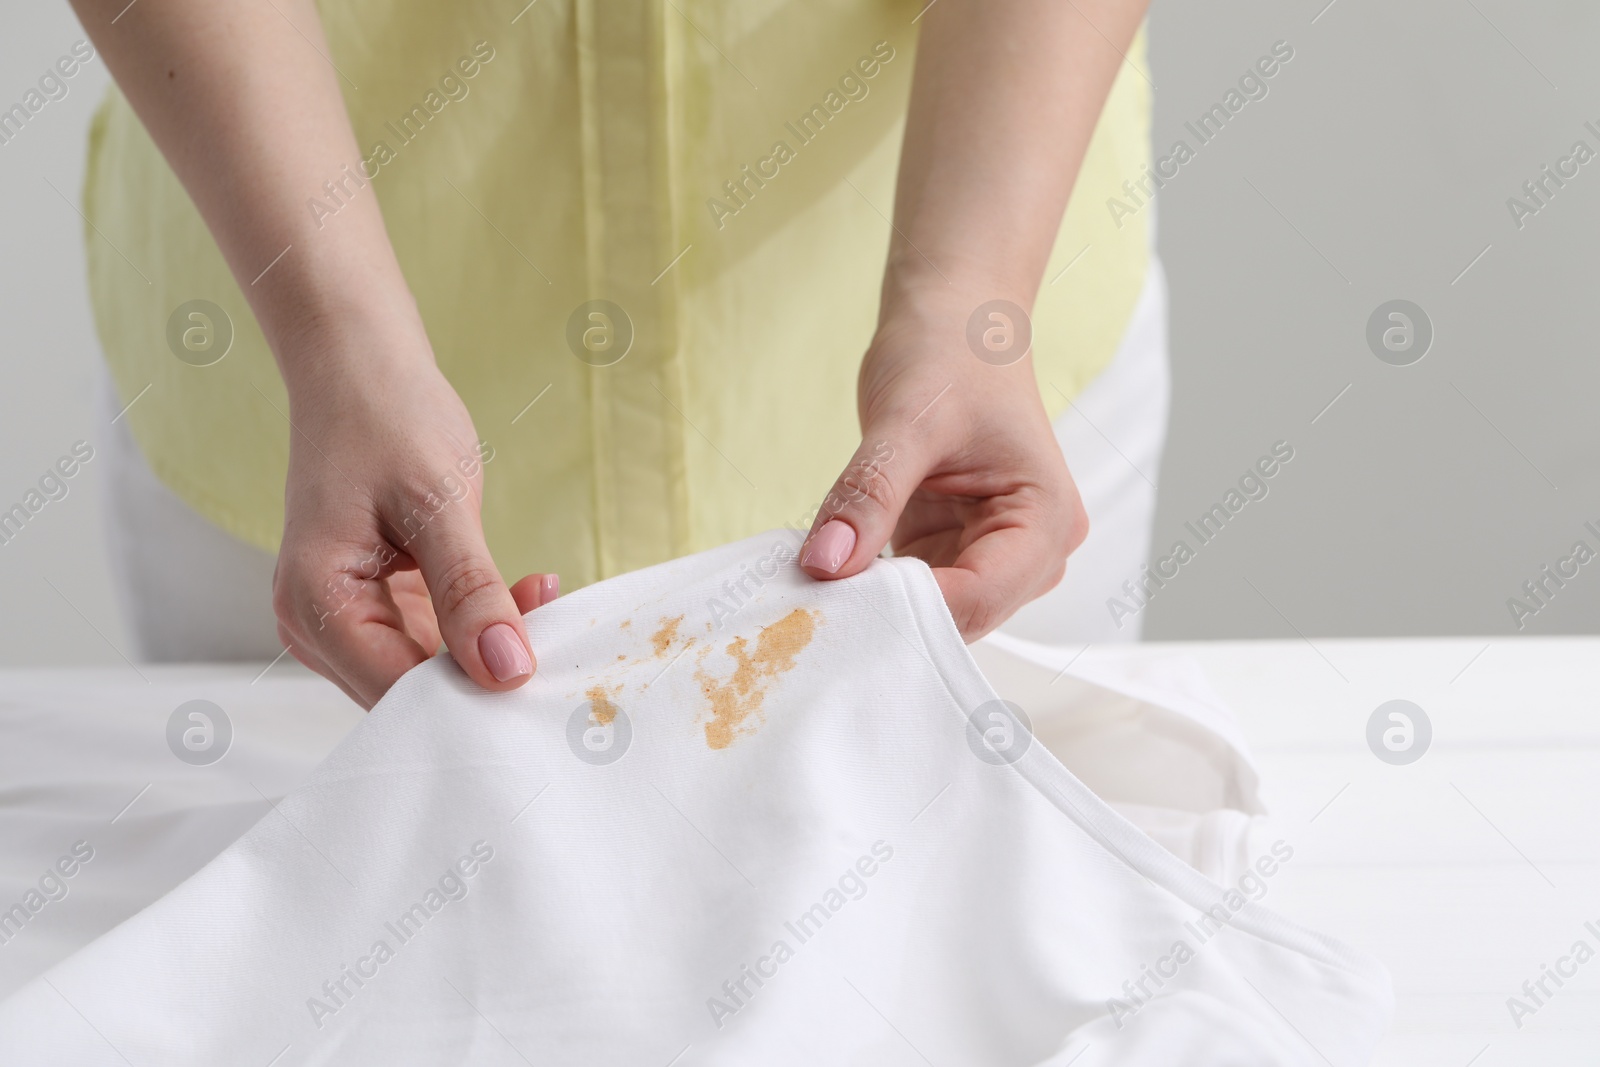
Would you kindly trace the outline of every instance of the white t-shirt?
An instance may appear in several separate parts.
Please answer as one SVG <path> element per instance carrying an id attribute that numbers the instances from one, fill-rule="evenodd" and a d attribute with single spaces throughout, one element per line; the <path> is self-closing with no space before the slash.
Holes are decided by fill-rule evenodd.
<path id="1" fill-rule="evenodd" d="M 879 560 L 854 580 L 815 583 L 793 566 L 793 535 L 774 533 L 601 583 L 542 607 L 525 619 L 540 664 L 531 683 L 511 694 L 484 694 L 444 656 L 411 671 L 301 787 L 189 881 L 0 1004 L 0 1062 L 24 1064 L 358 1064 L 961 1065 L 1352 1065 L 1367 1062 L 1391 1008 L 1387 974 L 1374 961 L 1251 902 L 1293 849 L 1279 841 L 1255 854 L 1195 844 L 1204 829 L 1248 824 L 1255 779 L 1225 713 L 1199 705 L 1174 712 L 1082 670 L 1052 690 L 1042 660 L 1014 691 L 1034 693 L 1039 734 L 991 686 L 955 630 L 927 567 L 912 559 Z M 1065 767 L 1050 748 L 1068 755 L 1122 809 L 1165 837 L 1163 848 Z M 1041 658 L 1022 643 L 1001 641 L 979 652 L 992 664 Z M 1038 709 L 1050 691 L 1068 695 L 1065 708 Z M 1229 878 L 1219 886 L 1173 853 Z"/>

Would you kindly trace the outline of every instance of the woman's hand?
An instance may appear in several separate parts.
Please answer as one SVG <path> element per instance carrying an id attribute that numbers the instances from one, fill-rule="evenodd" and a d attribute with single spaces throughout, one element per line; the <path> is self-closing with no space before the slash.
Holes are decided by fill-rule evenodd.
<path id="1" fill-rule="evenodd" d="M 293 655 L 370 708 L 403 673 L 446 645 L 466 673 L 486 688 L 505 691 L 526 682 L 535 665 L 518 616 L 555 597 L 555 575 L 530 575 L 508 591 L 485 548 L 480 519 L 483 465 L 489 458 L 461 401 L 440 374 L 372 191 L 350 198 L 329 227 L 306 209 L 307 197 L 361 160 L 314 0 L 219 5 L 202 0 L 166 0 L 126 15 L 124 0 L 74 0 L 74 6 L 121 88 L 204 217 L 275 355 L 290 398 L 291 442 L 284 535 L 273 588 L 279 633 Z"/>
<path id="2" fill-rule="evenodd" d="M 1062 579 L 1068 554 L 1082 542 L 1089 525 L 1035 385 L 1031 358 L 1018 352 L 1016 362 L 1001 366 L 978 357 L 967 343 L 967 321 L 985 297 L 942 292 L 881 325 L 862 363 L 857 397 L 864 440 L 816 518 L 800 562 L 810 575 L 823 579 L 848 577 L 862 570 L 890 543 L 897 555 L 917 556 L 928 562 L 964 639 L 975 641 Z"/>
<path id="3" fill-rule="evenodd" d="M 862 365 L 857 396 L 865 441 L 825 503 L 802 552 L 801 566 L 816 578 L 846 577 L 864 569 L 885 544 L 929 562 L 964 638 L 974 641 L 1061 580 L 1067 556 L 1086 537 L 1087 520 L 1039 397 L 1024 328 L 1061 223 L 1063 211 L 1101 109 L 1146 7 L 1146 0 L 945 0 L 928 8 L 922 20 L 877 332 Z M 1006 325 L 988 314 L 1003 301 L 1017 352 L 985 352 L 977 337 Z"/>
<path id="4" fill-rule="evenodd" d="M 483 466 L 493 460 L 492 443 L 479 441 L 468 412 L 413 332 L 380 346 L 344 341 L 341 359 L 302 359 L 301 365 L 323 367 L 311 380 L 298 376 L 291 386 L 292 441 L 286 492 L 286 522 L 273 588 L 280 638 L 298 660 L 336 683 L 361 705 L 370 708 L 404 672 L 436 653 L 442 639 L 461 668 L 484 688 L 503 692 L 525 683 L 536 665 L 519 617 L 558 595 L 556 575 L 529 575 L 508 591 L 486 548 L 480 518 Z M 350 373 L 368 362 L 367 352 L 381 348 L 387 366 L 403 365 L 404 373 Z"/>

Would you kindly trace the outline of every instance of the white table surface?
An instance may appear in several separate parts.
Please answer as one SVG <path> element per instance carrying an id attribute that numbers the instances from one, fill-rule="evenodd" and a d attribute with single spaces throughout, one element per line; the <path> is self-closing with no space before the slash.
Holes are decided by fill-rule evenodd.
<path id="1" fill-rule="evenodd" d="M 1155 644 L 1087 653 L 1093 656 L 1136 657 L 1180 651 L 1192 655 L 1241 722 L 1262 773 L 1273 831 L 1296 849 L 1262 903 L 1378 955 L 1392 971 L 1398 1004 L 1393 1026 L 1374 1063 L 1409 1067 L 1592 1064 L 1600 1061 L 1600 957 L 1590 961 L 1517 1030 L 1505 1002 L 1580 938 L 1600 950 L 1585 921 L 1600 923 L 1600 714 L 1599 637 Z M 0 997 L 169 890 L 265 814 L 362 716 L 337 690 L 286 660 L 257 679 L 262 668 L 209 666 L 0 671 L 0 911 L 10 906 L 77 840 L 88 840 L 97 854 L 71 881 L 68 897 L 48 905 L 0 950 Z M 167 750 L 166 725 L 174 707 L 200 697 L 225 708 L 236 732 L 227 757 L 206 768 L 181 763 Z M 1407 767 L 1384 764 L 1365 745 L 1366 722 L 1376 706 L 1395 697 L 1414 701 L 1431 717 L 1435 736 L 1425 757 Z"/>

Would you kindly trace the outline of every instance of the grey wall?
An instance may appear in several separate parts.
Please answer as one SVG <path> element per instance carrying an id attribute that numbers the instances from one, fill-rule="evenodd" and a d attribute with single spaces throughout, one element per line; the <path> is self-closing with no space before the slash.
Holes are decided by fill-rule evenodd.
<path id="1" fill-rule="evenodd" d="M 88 310 L 84 269 L 84 222 L 78 214 L 88 122 L 110 78 L 98 57 L 67 82 L 67 96 L 47 103 L 12 141 L 0 146 L 0 384 L 0 511 L 12 507 L 79 439 L 97 444 L 108 426 L 91 399 L 91 371 L 100 354 Z M 105 554 L 101 510 L 103 466 L 92 460 L 67 483 L 67 496 L 47 504 L 14 539 L 0 548 L 0 664 L 122 663 L 118 650 L 130 648 L 114 608 Z M 0 108 L 15 104 L 85 34 L 65 2 L 13 5 L 0 38 Z"/>
<path id="2" fill-rule="evenodd" d="M 1600 550 L 1582 522 L 1600 518 L 1592 408 L 1600 371 L 1591 355 L 1600 159 L 1588 165 L 1518 230 L 1505 201 L 1581 138 L 1600 151 L 1584 120 L 1600 120 L 1600 78 L 1592 61 L 1600 13 L 1577 0 L 1518 6 L 1506 0 L 1436 0 L 1197 4 L 1157 0 L 1151 16 L 1156 145 L 1163 153 L 1184 129 L 1279 39 L 1296 55 L 1160 193 L 1161 250 L 1171 277 L 1175 395 L 1155 541 L 1162 551 L 1280 439 L 1296 456 L 1156 596 L 1146 616 L 1150 638 L 1516 632 L 1505 601 L 1581 538 Z M 91 365 L 99 358 L 83 286 L 82 220 L 47 182 L 77 202 L 88 120 L 107 78 L 96 59 L 0 153 L 4 240 L 0 245 L 0 507 L 16 502 L 77 439 L 98 440 L 106 421 L 91 401 Z M 117 662 L 128 641 L 113 610 L 100 521 L 101 469 L 91 463 L 0 555 L 0 663 Z M 9 106 L 82 34 L 65 3 L 22 6 L 0 37 L 0 101 Z M 1387 366 L 1367 348 L 1366 320 L 1379 304 L 1400 297 L 1421 305 L 1436 329 L 1431 351 L 1412 366 Z M 1525 625 L 1529 634 L 1600 630 L 1600 561 L 1585 568 Z"/>
<path id="3" fill-rule="evenodd" d="M 1517 5 L 1507 0 L 1311 0 L 1190 4 L 1157 0 L 1151 15 L 1156 147 L 1164 151 L 1205 110 L 1276 40 L 1288 40 L 1296 55 L 1160 193 L 1160 246 L 1171 278 L 1174 416 L 1162 474 L 1155 545 L 1165 548 L 1278 439 L 1292 443 L 1296 457 L 1151 602 L 1147 637 L 1449 634 L 1518 632 L 1505 601 L 1582 539 L 1600 551 L 1584 520 L 1600 522 L 1594 406 L 1600 366 L 1593 357 L 1600 159 L 1586 165 L 1518 230 L 1505 201 L 1581 139 L 1599 152 L 1600 82 L 1593 59 L 1600 8 L 1574 0 Z M 1431 351 L 1413 366 L 1387 366 L 1364 339 L 1369 314 L 1395 297 L 1420 304 L 1436 328 Z M 1585 567 L 1524 625 L 1526 634 L 1600 629 L 1600 561 Z"/>

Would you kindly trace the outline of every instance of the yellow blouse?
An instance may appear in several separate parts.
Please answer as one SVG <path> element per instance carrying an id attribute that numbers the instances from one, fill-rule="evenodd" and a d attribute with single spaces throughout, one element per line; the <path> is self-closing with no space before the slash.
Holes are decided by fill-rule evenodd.
<path id="1" fill-rule="evenodd" d="M 320 14 L 364 160 L 336 175 L 306 209 L 328 230 L 351 197 L 376 195 L 440 363 L 490 447 L 483 514 L 489 547 L 508 579 L 533 570 L 560 572 L 566 589 L 785 524 L 804 524 L 859 442 L 854 399 L 858 361 L 873 333 L 921 0 L 467 0 L 419 5 L 390 0 L 324 0 Z M 107 360 L 124 402 L 132 431 L 155 474 L 213 523 L 270 552 L 280 543 L 289 434 L 286 394 L 260 330 L 200 217 L 121 94 L 112 88 L 93 121 L 84 197 L 91 298 Z M 1143 213 L 1113 222 L 1106 201 L 1143 175 L 1148 156 L 1149 83 L 1124 64 L 1098 126 L 1057 240 L 1034 315 L 1034 352 L 1045 403 L 1054 415 L 1110 360 L 1140 290 L 1147 258 Z M 189 301 L 211 301 L 232 319 L 232 344 L 219 361 L 193 357 L 221 325 L 189 317 Z M 1143 64 L 1142 30 L 1128 59 Z"/>

